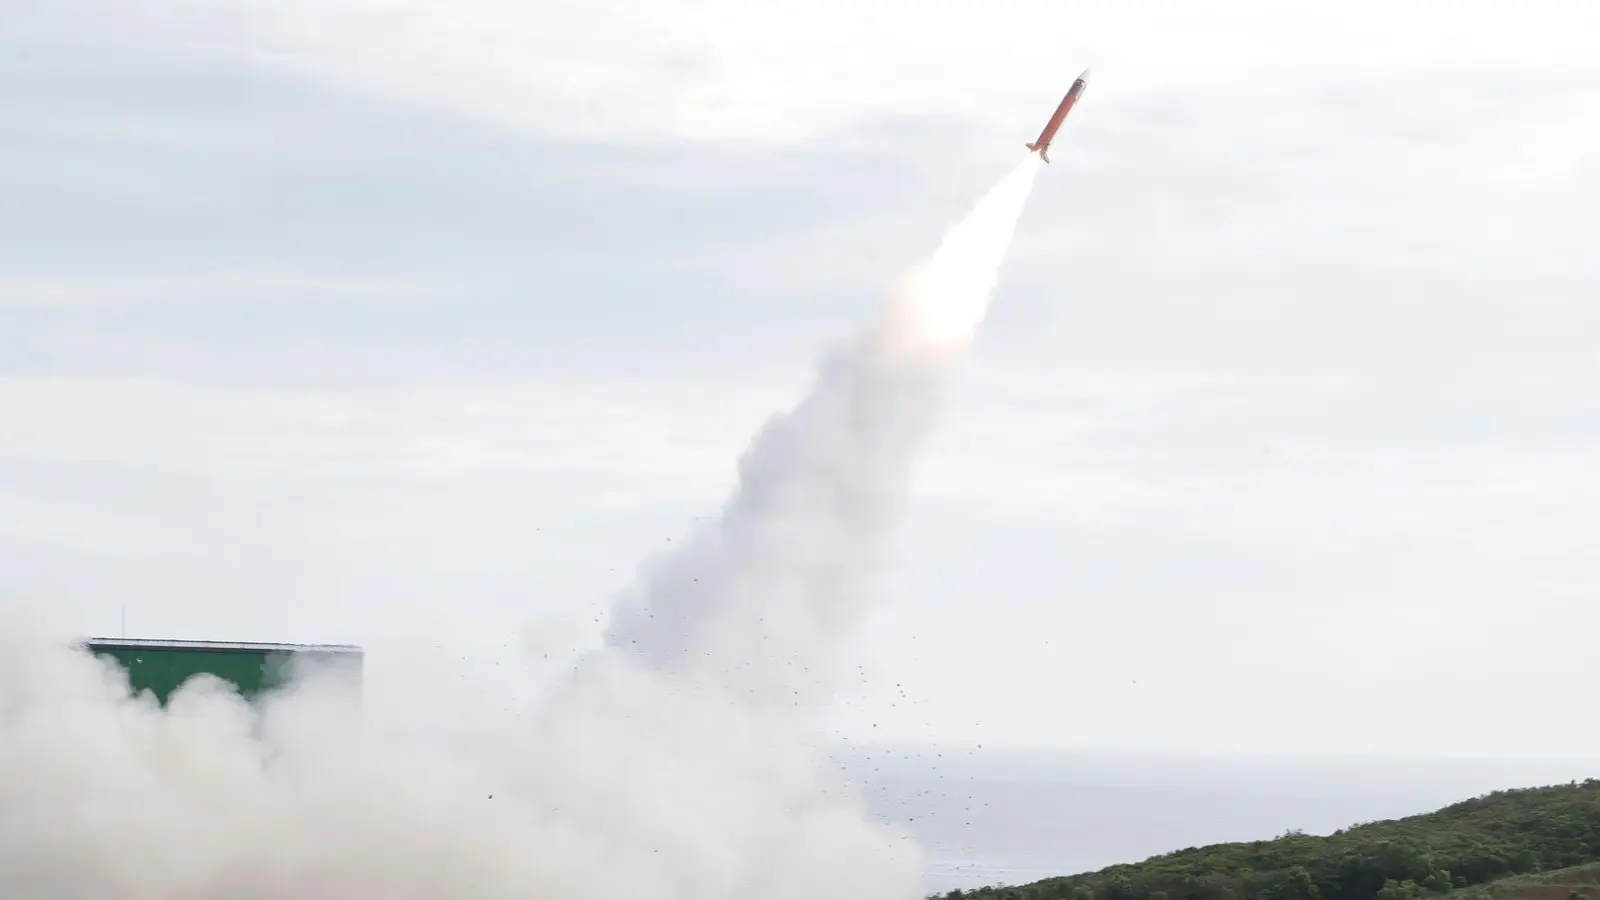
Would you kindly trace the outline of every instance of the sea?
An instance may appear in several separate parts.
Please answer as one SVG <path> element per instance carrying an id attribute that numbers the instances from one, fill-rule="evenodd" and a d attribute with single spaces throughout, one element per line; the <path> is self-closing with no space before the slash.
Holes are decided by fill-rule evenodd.
<path id="1" fill-rule="evenodd" d="M 1600 761 L 1198 756 L 998 750 L 975 747 L 857 748 L 835 757 L 841 772 L 857 785 L 877 819 L 907 827 L 926 852 L 925 892 L 931 894 L 991 885 L 1018 884 L 1140 860 L 1176 850 L 1222 842 L 1270 839 L 1291 832 L 1325 834 L 1357 824 L 1418 814 L 1497 790 L 1572 782 L 1600 776 Z"/>

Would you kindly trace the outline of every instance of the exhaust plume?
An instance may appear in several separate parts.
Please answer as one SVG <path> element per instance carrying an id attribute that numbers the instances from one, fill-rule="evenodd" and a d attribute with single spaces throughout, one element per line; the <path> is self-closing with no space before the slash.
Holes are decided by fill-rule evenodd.
<path id="1" fill-rule="evenodd" d="M 838 656 L 872 608 L 873 589 L 907 500 L 916 452 L 935 423 L 946 386 L 980 322 L 1039 164 L 1031 155 L 991 191 L 895 289 L 878 323 L 828 356 L 802 402 L 767 423 L 741 461 L 737 488 L 718 516 L 675 554 L 647 564 L 638 585 L 618 601 L 602 645 L 579 661 L 542 704 L 534 727 L 503 749 L 517 760 L 512 790 L 462 761 L 376 734 L 356 724 L 329 681 L 314 674 L 251 706 L 214 680 L 195 679 L 162 708 L 130 694 L 123 674 L 24 623 L 0 628 L 0 896 L 136 900 L 323 900 L 362 897 L 420 900 L 631 898 L 635 900 L 799 900 L 820 895 L 909 900 L 918 894 L 922 859 L 905 832 L 872 822 L 855 796 L 824 776 L 817 718 L 833 691 Z"/>

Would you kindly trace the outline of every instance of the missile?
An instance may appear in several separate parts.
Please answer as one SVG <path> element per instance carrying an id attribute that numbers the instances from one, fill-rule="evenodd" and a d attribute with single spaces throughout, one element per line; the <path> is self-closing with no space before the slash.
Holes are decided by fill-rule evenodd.
<path id="1" fill-rule="evenodd" d="M 1042 160 L 1048 164 L 1048 148 L 1060 126 L 1085 89 L 1090 74 L 1087 68 L 1073 83 L 1036 140 L 1025 145 L 1029 150 L 1038 152 Z"/>

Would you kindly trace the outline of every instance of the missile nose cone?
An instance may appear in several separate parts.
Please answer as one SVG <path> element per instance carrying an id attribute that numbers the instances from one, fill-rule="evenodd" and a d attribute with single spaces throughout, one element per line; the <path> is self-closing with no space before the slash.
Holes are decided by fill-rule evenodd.
<path id="1" fill-rule="evenodd" d="M 1086 68 L 1078 77 L 1078 80 L 1083 81 L 1087 85 L 1090 75 L 1090 69 Z"/>

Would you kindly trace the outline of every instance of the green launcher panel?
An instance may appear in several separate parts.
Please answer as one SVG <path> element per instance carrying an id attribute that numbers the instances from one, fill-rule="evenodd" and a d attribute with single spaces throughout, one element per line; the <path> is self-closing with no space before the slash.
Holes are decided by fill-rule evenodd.
<path id="1" fill-rule="evenodd" d="M 112 660 L 126 671 L 134 694 L 150 691 L 162 705 L 183 684 L 197 675 L 211 675 L 230 683 L 244 698 L 252 698 L 284 684 L 297 669 L 296 663 L 333 667 L 343 676 L 352 677 L 358 687 L 363 656 L 360 648 L 347 645 L 308 645 L 231 642 L 96 638 L 84 642 L 88 652 Z"/>

